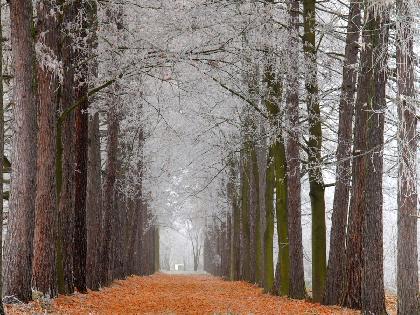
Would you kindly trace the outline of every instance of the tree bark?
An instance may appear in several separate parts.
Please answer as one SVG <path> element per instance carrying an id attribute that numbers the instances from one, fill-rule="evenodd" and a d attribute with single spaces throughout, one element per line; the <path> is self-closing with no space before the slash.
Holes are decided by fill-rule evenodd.
<path id="1" fill-rule="evenodd" d="M 362 249 L 362 314 L 386 314 L 384 284 L 383 261 L 383 193 L 382 189 L 383 165 L 384 127 L 386 105 L 386 94 L 388 50 L 389 22 L 387 9 L 383 8 L 380 12 L 376 12 L 374 8 L 368 7 L 365 13 L 367 20 L 365 24 L 370 34 L 366 34 L 366 44 L 373 47 L 369 56 L 373 63 L 371 68 L 372 76 L 372 81 L 366 83 L 369 87 L 369 96 L 367 106 L 369 117 L 367 127 L 367 145 L 368 155 L 366 167 L 367 173 L 365 196 L 366 200 L 366 206 L 363 218 Z"/>
<path id="2" fill-rule="evenodd" d="M 241 240 L 243 251 L 241 255 L 241 279 L 243 280 L 250 281 L 250 237 L 249 214 L 249 185 L 250 179 L 249 156 L 249 146 L 248 139 L 245 139 L 244 151 L 242 154 L 242 165 L 241 180 L 242 184 L 241 191 L 241 215 L 240 219 L 241 223 Z"/>
<path id="3" fill-rule="evenodd" d="M 31 288 L 35 200 L 36 170 L 36 148 L 37 136 L 36 115 L 37 101 L 36 96 L 35 59 L 32 18 L 33 10 L 32 1 L 26 0 L 15 0 L 10 3 L 12 53 L 15 66 L 15 87 L 14 96 L 15 100 L 14 111 L 14 134 L 12 154 L 12 161 L 13 165 L 11 177 L 11 190 L 9 204 L 8 229 L 5 242 L 4 296 L 13 296 L 24 302 L 31 300 Z"/>
<path id="4" fill-rule="evenodd" d="M 274 147 L 270 146 L 269 151 L 267 162 L 266 181 L 265 200 L 265 208 L 266 226 L 264 234 L 264 291 L 267 293 L 272 292 L 273 288 L 274 280 L 273 251 L 274 220 L 274 211 L 273 207 L 274 201 L 274 183 L 275 179 L 273 154 L 273 148 Z"/>
<path id="5" fill-rule="evenodd" d="M 279 138 L 274 145 L 275 157 L 276 194 L 276 215 L 277 223 L 278 245 L 278 254 L 279 272 L 275 275 L 278 277 L 279 291 L 275 293 L 286 297 L 289 293 L 289 274 L 290 270 L 289 259 L 288 221 L 287 204 L 287 170 L 286 155 L 283 137 L 280 134 Z"/>
<path id="6" fill-rule="evenodd" d="M 236 177 L 235 163 L 232 157 L 230 163 L 230 176 L 227 191 L 228 189 L 228 195 L 232 211 L 232 234 L 230 242 L 231 242 L 230 263 L 230 280 L 234 281 L 239 280 L 240 276 L 240 209 L 238 203 L 236 183 L 235 183 L 237 176 Z"/>
<path id="7" fill-rule="evenodd" d="M 350 2 L 350 9 L 348 19 L 344 65 L 339 110 L 339 119 L 338 142 L 336 157 L 337 161 L 336 172 L 336 179 L 333 208 L 329 255 L 324 303 L 328 305 L 339 305 L 342 294 L 345 268 L 345 246 L 347 219 L 351 181 L 351 158 L 352 136 L 352 126 L 355 96 L 356 89 L 357 73 L 355 66 L 358 60 L 358 43 L 360 35 L 361 19 L 360 2 L 356 0 Z"/>
<path id="8" fill-rule="evenodd" d="M 88 175 L 87 192 L 86 209 L 87 225 L 89 228 L 87 231 L 87 261 L 86 265 L 87 271 L 87 287 L 93 290 L 98 290 L 101 283 L 99 274 L 101 268 L 100 261 L 102 253 L 101 252 L 102 218 L 101 164 L 100 140 L 99 119 L 99 113 L 95 113 L 89 120 L 89 137 L 88 160 Z"/>
<path id="9" fill-rule="evenodd" d="M 415 76 L 414 69 L 415 56 L 413 49 L 414 23 L 413 18 L 414 14 L 412 10 L 415 3 L 409 0 L 397 0 L 397 71 L 399 127 L 398 136 L 399 148 L 398 203 L 397 280 L 398 302 L 398 314 L 420 314 L 420 303 L 418 297 L 419 286 L 418 263 L 417 232 L 417 174 L 416 170 L 417 160 L 417 146 L 416 133 L 417 123 L 415 97 L 416 95 L 414 83 Z"/>
<path id="10" fill-rule="evenodd" d="M 55 158 L 56 144 L 56 128 L 57 120 L 56 111 L 58 103 L 59 69 L 54 69 L 44 61 L 50 59 L 59 62 L 59 33 L 58 35 L 60 17 L 55 2 L 48 0 L 39 1 L 37 6 L 38 26 L 39 33 L 44 35 L 39 38 L 39 44 L 41 48 L 37 71 L 38 77 L 38 93 L 39 97 L 38 118 L 37 169 L 38 173 L 36 190 L 35 209 L 34 256 L 32 270 L 32 285 L 34 289 L 54 298 L 58 293 L 56 273 L 56 239 L 58 224 L 58 212 L 56 198 Z"/>
<path id="11" fill-rule="evenodd" d="M 254 214 L 252 223 L 253 227 L 253 246 L 255 251 L 254 256 L 254 271 L 255 269 L 253 280 L 256 283 L 262 284 L 263 281 L 262 276 L 262 255 L 261 232 L 261 217 L 260 202 L 259 179 L 259 170 L 256 147 L 254 143 L 252 145 L 250 159 L 251 157 L 251 168 L 250 193 L 252 195 L 253 205 L 252 204 Z"/>
<path id="12" fill-rule="evenodd" d="M 307 101 L 309 132 L 308 149 L 308 167 L 312 216 L 312 290 L 313 300 L 317 302 L 321 301 L 324 293 L 326 272 L 326 234 L 325 211 L 325 203 L 324 196 L 325 190 L 322 171 L 322 159 L 321 155 L 322 145 L 322 130 L 320 112 L 319 95 L 319 91 L 317 79 L 317 73 L 316 22 L 316 0 L 303 0 L 304 18 L 304 48 L 307 72 L 306 70 L 305 86 L 307 93 Z"/>
<path id="13" fill-rule="evenodd" d="M 75 160 L 75 138 L 74 134 L 75 120 L 75 115 L 73 110 L 57 124 L 57 159 L 56 163 L 57 193 L 59 212 L 58 234 L 57 241 L 57 273 L 59 294 L 70 294 L 74 292 L 73 266 L 73 248 L 74 220 L 75 184 L 74 180 Z M 75 71 L 73 63 L 76 58 L 74 35 L 74 30 L 71 28 L 64 32 L 61 47 L 61 53 L 63 65 L 63 80 L 60 98 L 60 113 L 64 112 L 74 104 L 76 100 L 75 89 Z M 63 6 L 63 25 L 72 25 L 74 19 L 77 13 L 76 8 L 72 3 L 65 3 Z"/>
<path id="14" fill-rule="evenodd" d="M 286 103 L 286 108 L 288 127 L 290 130 L 287 140 L 286 147 L 288 192 L 287 195 L 288 217 L 289 255 L 290 266 L 294 266 L 290 269 L 290 277 L 289 296 L 298 299 L 305 299 L 305 289 L 303 259 L 302 229 L 301 222 L 301 204 L 300 163 L 299 140 L 300 133 L 299 128 L 299 81 L 298 74 L 299 72 L 297 54 L 299 50 L 298 46 L 299 24 L 299 1 L 295 0 L 290 0 L 288 4 L 289 16 L 289 40 L 290 46 L 288 58 L 290 69 L 289 67 Z"/>
<path id="15" fill-rule="evenodd" d="M 114 201 L 116 197 L 115 184 L 116 183 L 118 156 L 117 158 L 118 150 L 118 144 L 119 122 L 115 107 L 111 106 L 107 113 L 108 131 L 107 154 L 106 174 L 105 175 L 103 193 L 104 228 L 102 244 L 103 244 L 102 280 L 104 284 L 109 284 L 112 280 L 111 274 L 112 272 L 112 233 L 114 233 L 113 228 L 113 218 L 115 214 L 115 205 Z"/>

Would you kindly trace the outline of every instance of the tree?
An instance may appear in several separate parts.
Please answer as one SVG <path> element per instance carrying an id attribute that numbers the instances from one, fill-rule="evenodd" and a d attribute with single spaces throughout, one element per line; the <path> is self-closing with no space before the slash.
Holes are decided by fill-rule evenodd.
<path id="1" fill-rule="evenodd" d="M 264 292 L 272 292 L 274 281 L 273 251 L 274 220 L 274 211 L 273 207 L 274 197 L 274 183 L 275 179 L 274 166 L 273 155 L 274 157 L 273 149 L 270 145 L 267 161 L 266 179 L 265 202 L 265 208 L 266 226 L 264 234 Z"/>
<path id="2" fill-rule="evenodd" d="M 326 235 L 325 212 L 325 203 L 324 196 L 325 190 L 322 172 L 322 159 L 321 155 L 322 145 L 322 133 L 319 98 L 319 91 L 317 75 L 318 71 L 317 68 L 316 17 L 316 0 L 303 0 L 304 32 L 304 48 L 307 71 L 306 69 L 305 85 L 307 93 L 307 104 L 309 129 L 308 150 L 308 167 L 312 216 L 312 280 L 313 300 L 319 302 L 322 300 L 325 285 L 326 269 Z"/>
<path id="3" fill-rule="evenodd" d="M 416 170 L 417 150 L 416 131 L 417 125 L 414 78 L 415 78 L 414 67 L 415 58 L 413 48 L 413 40 L 414 28 L 413 15 L 414 2 L 409 0 L 397 0 L 397 36 L 396 40 L 397 58 L 398 112 L 399 121 L 398 140 L 399 144 L 398 205 L 398 230 L 397 279 L 398 301 L 398 314 L 419 314 L 420 306 L 418 298 L 418 285 L 419 281 L 418 270 L 417 225 L 417 177 Z"/>
<path id="4" fill-rule="evenodd" d="M 343 68 L 343 77 L 342 81 L 339 114 L 338 144 L 336 156 L 337 161 L 336 172 L 336 178 L 333 209 L 329 257 L 328 264 L 324 302 L 326 304 L 339 305 L 342 294 L 343 284 L 345 276 L 345 244 L 350 185 L 351 179 L 351 162 L 352 130 L 352 125 L 357 76 L 357 72 L 354 66 L 358 60 L 358 42 L 360 35 L 361 20 L 360 1 L 351 1 L 349 11 L 346 40 L 345 57 Z"/>
<path id="5" fill-rule="evenodd" d="M 35 290 L 39 291 L 51 297 L 55 297 L 58 293 L 56 277 L 56 236 L 58 217 L 56 198 L 55 160 L 56 142 L 56 126 L 57 120 L 56 113 L 58 101 L 58 91 L 60 71 L 59 62 L 59 24 L 60 18 L 58 9 L 54 1 L 39 1 L 37 5 L 38 27 L 39 35 L 38 44 L 41 48 L 37 71 L 38 79 L 38 95 L 39 99 L 38 114 L 37 171 L 38 172 L 36 189 L 35 210 L 34 255 L 32 269 L 32 284 Z"/>
<path id="6" fill-rule="evenodd" d="M 288 128 L 290 129 L 286 144 L 287 174 L 288 191 L 287 195 L 288 217 L 289 255 L 290 267 L 290 277 L 289 296 L 298 299 L 305 299 L 305 289 L 303 259 L 302 231 L 301 222 L 301 199 L 300 195 L 301 191 L 300 178 L 299 121 L 299 88 L 297 50 L 298 52 L 299 16 L 299 1 L 295 0 L 290 0 L 288 3 L 289 19 L 288 23 L 289 31 L 289 41 L 290 49 L 288 53 L 289 75 L 289 80 L 286 93 L 286 111 Z"/>
<path id="7" fill-rule="evenodd" d="M 22 301 L 26 302 L 31 299 L 31 288 L 35 200 L 36 170 L 36 144 L 37 140 L 36 115 L 37 101 L 36 92 L 37 88 L 34 68 L 35 64 L 35 54 L 34 47 L 32 17 L 33 12 L 32 1 L 26 0 L 17 0 L 10 2 L 12 52 L 15 65 L 14 119 L 15 123 L 12 156 L 13 164 L 9 205 L 8 230 L 5 241 L 4 294 L 8 296 L 13 296 Z"/>
<path id="8" fill-rule="evenodd" d="M 102 264 L 102 280 L 104 284 L 109 284 L 111 280 L 112 264 L 112 241 L 113 233 L 115 233 L 112 228 L 113 218 L 115 214 L 116 183 L 117 169 L 118 138 L 119 128 L 119 118 L 118 118 L 115 106 L 111 105 L 107 113 L 108 131 L 107 153 L 106 172 L 104 180 L 103 195 L 104 228 L 102 244 L 103 245 Z"/>
<path id="9" fill-rule="evenodd" d="M 369 74 L 364 78 L 368 79 L 363 82 L 368 95 L 364 110 L 368 112 L 366 136 L 366 173 L 365 202 L 362 221 L 362 280 L 361 297 L 363 314 L 387 314 L 385 304 L 383 265 L 383 194 L 382 190 L 384 127 L 386 103 L 387 63 L 388 35 L 388 9 L 386 5 L 376 7 L 369 3 L 365 3 L 365 29 L 363 35 L 365 46 L 363 53 L 366 57 Z"/>
<path id="10" fill-rule="evenodd" d="M 58 121 L 57 128 L 57 148 L 56 167 L 57 193 L 59 212 L 57 243 L 57 272 L 59 293 L 64 294 L 70 294 L 74 292 L 73 266 L 73 248 L 75 188 L 74 175 L 75 153 L 74 139 L 75 113 L 70 108 L 76 101 L 75 88 L 75 69 L 72 64 L 76 58 L 75 45 L 75 31 L 76 25 L 74 25 L 75 15 L 77 14 L 75 5 L 71 2 L 65 2 L 63 5 L 63 24 L 68 26 L 62 34 L 61 55 L 63 66 L 63 79 L 60 96 L 60 112 L 63 113 L 69 110 L 67 114 Z"/>
<path id="11" fill-rule="evenodd" d="M 236 179 L 237 175 L 235 161 L 233 157 L 230 157 L 229 162 L 229 176 L 227 190 L 227 194 L 229 199 L 229 203 L 232 210 L 232 236 L 230 241 L 232 245 L 231 244 L 230 261 L 230 280 L 234 281 L 239 280 L 240 274 L 240 210 L 237 195 Z"/>
<path id="12" fill-rule="evenodd" d="M 87 189 L 86 212 L 86 219 L 88 228 L 87 233 L 87 260 L 86 264 L 87 272 L 87 287 L 93 290 L 98 290 L 101 283 L 100 274 L 100 270 L 102 267 L 100 263 L 102 253 L 101 250 L 101 243 L 103 231 L 102 226 L 102 213 L 101 168 L 100 134 L 99 125 L 99 113 L 95 113 L 89 120 L 89 138 L 88 161 L 88 176 Z"/>

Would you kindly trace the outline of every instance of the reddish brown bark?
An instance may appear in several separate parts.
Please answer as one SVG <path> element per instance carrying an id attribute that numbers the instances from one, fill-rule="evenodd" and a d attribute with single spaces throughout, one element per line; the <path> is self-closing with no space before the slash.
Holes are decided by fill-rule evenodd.
<path id="1" fill-rule="evenodd" d="M 15 67 L 14 116 L 14 134 L 12 154 L 12 161 L 13 165 L 11 177 L 11 190 L 9 204 L 8 229 L 5 242 L 4 296 L 13 296 L 20 300 L 25 302 L 31 299 L 31 287 L 33 247 L 34 218 L 35 204 L 36 166 L 36 146 L 37 138 L 36 115 L 36 81 L 34 76 L 35 56 L 32 32 L 32 0 L 14 0 L 10 4 L 12 53 Z"/>
<path id="2" fill-rule="evenodd" d="M 35 210 L 34 253 L 32 283 L 33 288 L 51 297 L 55 297 L 58 293 L 56 277 L 56 235 L 58 219 L 58 212 L 56 198 L 55 162 L 56 158 L 56 125 L 57 121 L 56 112 L 58 101 L 59 69 L 54 69 L 44 61 L 45 55 L 58 62 L 59 55 L 58 38 L 59 22 L 60 18 L 54 1 L 45 0 L 39 2 L 37 7 L 38 25 L 38 30 L 43 36 L 39 38 L 39 44 L 41 48 L 37 71 L 38 77 L 38 94 L 39 98 L 38 115 L 38 125 L 37 182 Z"/>
<path id="3" fill-rule="evenodd" d="M 291 67 L 289 71 L 286 101 L 287 107 L 287 117 L 290 130 L 286 146 L 287 168 L 287 176 L 288 190 L 287 194 L 288 216 L 289 257 L 290 261 L 290 273 L 289 296 L 293 298 L 302 299 L 305 297 L 305 285 L 304 280 L 303 257 L 302 230 L 301 223 L 301 206 L 300 163 L 299 140 L 299 96 L 298 63 L 296 53 L 298 51 L 299 17 L 299 1 L 295 0 L 289 0 L 289 7 L 290 46 L 289 62 Z"/>
<path id="4" fill-rule="evenodd" d="M 399 128 L 398 136 L 399 144 L 398 221 L 397 289 L 398 293 L 398 314 L 420 314 L 420 302 L 418 298 L 419 281 L 418 266 L 417 227 L 418 222 L 417 213 L 417 175 L 416 171 L 417 155 L 417 144 L 416 133 L 417 123 L 415 99 L 416 92 L 414 83 L 415 75 L 415 57 L 413 47 L 414 36 L 413 13 L 410 7 L 410 1 L 397 0 L 397 72 Z"/>
<path id="5" fill-rule="evenodd" d="M 329 255 L 324 303 L 332 305 L 339 305 L 342 294 L 345 267 L 345 244 L 347 220 L 351 179 L 351 157 L 352 135 L 352 122 L 354 106 L 354 100 L 356 89 L 357 72 L 354 66 L 357 62 L 358 58 L 358 41 L 360 36 L 361 16 L 360 5 L 359 1 L 352 1 L 350 4 L 350 10 L 348 20 L 345 55 L 339 112 L 338 146 L 336 155 L 337 161 L 335 190 L 333 208 Z"/>
<path id="6" fill-rule="evenodd" d="M 87 230 L 87 260 L 86 264 L 87 272 L 87 287 L 93 290 L 98 290 L 100 285 L 100 276 L 99 276 L 101 267 L 100 263 L 101 255 L 102 217 L 101 165 L 100 139 L 99 128 L 99 114 L 95 113 L 89 120 L 89 138 L 88 161 L 88 178 L 87 193 L 86 210 L 87 226 L 89 227 Z"/>

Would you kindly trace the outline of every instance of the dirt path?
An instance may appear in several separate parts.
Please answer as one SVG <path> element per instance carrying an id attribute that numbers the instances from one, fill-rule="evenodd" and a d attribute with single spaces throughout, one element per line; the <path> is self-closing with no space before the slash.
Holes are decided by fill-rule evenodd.
<path id="1" fill-rule="evenodd" d="M 244 282 L 228 282 L 214 277 L 202 275 L 177 275 L 158 274 L 148 277 L 132 277 L 123 281 L 117 281 L 110 287 L 97 292 L 91 292 L 86 295 L 77 294 L 72 296 L 62 296 L 54 300 L 50 306 L 40 302 L 29 305 L 24 305 L 17 307 L 8 307 L 8 314 L 44 314 L 46 309 L 50 314 L 98 314 L 102 315 L 135 314 L 222 314 L 226 315 L 241 314 L 283 314 L 287 315 L 310 314 L 359 314 L 358 312 L 336 308 L 330 308 L 301 301 L 295 301 L 263 294 L 262 290 Z"/>

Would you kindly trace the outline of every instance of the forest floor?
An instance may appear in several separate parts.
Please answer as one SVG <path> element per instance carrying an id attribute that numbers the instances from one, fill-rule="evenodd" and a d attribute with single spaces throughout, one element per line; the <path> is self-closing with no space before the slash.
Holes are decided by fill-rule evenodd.
<path id="1" fill-rule="evenodd" d="M 261 289 L 248 283 L 242 282 L 231 282 L 207 275 L 172 275 L 159 273 L 151 276 L 141 277 L 134 276 L 122 281 L 116 281 L 109 287 L 96 292 L 91 291 L 87 294 L 77 294 L 70 296 L 61 296 L 51 301 L 39 301 L 27 304 L 7 306 L 7 314 L 19 315 L 24 314 L 75 314 L 79 315 L 88 314 L 108 315 L 149 314 L 181 315 L 194 314 L 234 315 L 239 314 L 282 314 L 287 315 L 312 314 L 361 314 L 357 311 L 333 307 L 327 307 L 305 301 L 291 300 L 286 298 L 273 296 L 263 293 Z"/>

